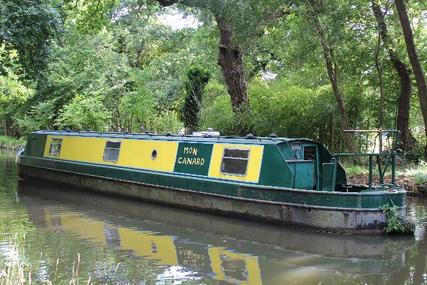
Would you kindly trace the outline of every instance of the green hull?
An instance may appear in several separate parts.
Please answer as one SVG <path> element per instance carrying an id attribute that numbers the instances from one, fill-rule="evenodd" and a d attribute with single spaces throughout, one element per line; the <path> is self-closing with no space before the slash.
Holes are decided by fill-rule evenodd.
<path id="1" fill-rule="evenodd" d="M 91 190 L 185 208 L 217 213 L 225 215 L 234 216 L 280 224 L 294 224 L 331 230 L 336 231 L 381 232 L 385 225 L 386 218 L 379 206 L 392 201 L 403 213 L 405 209 L 405 191 L 400 190 L 358 193 L 321 192 L 273 187 L 268 187 L 224 181 L 200 179 L 190 176 L 150 172 L 126 168 L 108 167 L 101 165 L 94 165 L 75 162 L 67 162 L 50 159 L 31 158 L 23 156 L 19 161 L 19 171 L 21 178 L 28 178 L 45 179 Z"/>
<path id="2" fill-rule="evenodd" d="M 106 193 L 186 208 L 242 217 L 253 220 L 260 220 L 281 224 L 294 224 L 343 231 L 381 231 L 386 223 L 386 217 L 382 210 L 383 206 L 395 206 L 403 215 L 405 210 L 405 191 L 397 187 L 384 185 L 379 188 L 348 185 L 345 171 L 333 155 L 322 145 L 306 139 L 270 138 L 248 138 L 177 136 L 160 136 L 148 134 L 134 134 L 79 132 L 37 131 L 29 135 L 25 151 L 18 153 L 17 160 L 21 178 L 40 178 Z"/>

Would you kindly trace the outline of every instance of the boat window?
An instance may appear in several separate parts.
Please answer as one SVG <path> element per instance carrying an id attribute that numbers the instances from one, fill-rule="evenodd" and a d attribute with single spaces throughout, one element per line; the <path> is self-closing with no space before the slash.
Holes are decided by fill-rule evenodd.
<path id="1" fill-rule="evenodd" d="M 227 174 L 238 175 L 242 175 L 242 176 L 246 175 L 247 168 L 249 156 L 249 150 L 241 149 L 225 149 L 224 152 L 221 167 L 221 172 Z"/>
<path id="2" fill-rule="evenodd" d="M 305 146 L 304 149 L 304 160 L 316 160 L 316 147 L 314 146 Z"/>
<path id="3" fill-rule="evenodd" d="M 153 150 L 151 156 L 153 161 L 154 160 L 155 160 L 157 156 L 157 151 L 155 150 Z"/>
<path id="4" fill-rule="evenodd" d="M 301 150 L 301 146 L 300 143 L 292 143 L 291 146 L 291 148 L 294 154 L 296 160 L 300 160 L 301 158 L 301 153 L 300 155 Z"/>
<path id="5" fill-rule="evenodd" d="M 117 162 L 119 155 L 120 150 L 121 142 L 119 142 L 107 141 L 106 143 L 106 147 L 105 147 L 103 159 L 104 161 Z"/>
<path id="6" fill-rule="evenodd" d="M 49 155 L 54 156 L 59 156 L 60 154 L 62 143 L 62 139 L 60 138 L 52 138 L 50 145 L 49 151 Z"/>

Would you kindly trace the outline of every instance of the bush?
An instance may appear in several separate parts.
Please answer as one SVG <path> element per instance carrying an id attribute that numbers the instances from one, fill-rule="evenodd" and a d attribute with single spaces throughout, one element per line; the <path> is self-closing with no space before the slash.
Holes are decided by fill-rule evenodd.
<path id="1" fill-rule="evenodd" d="M 201 115 L 201 124 L 202 128 L 212 127 L 224 134 L 237 134 L 238 128 L 243 128 L 245 132 L 252 132 L 260 136 L 267 136 L 274 133 L 280 136 L 299 137 L 307 137 L 322 142 L 327 142 L 330 137 L 330 124 L 335 112 L 335 101 L 328 86 L 313 89 L 293 85 L 285 79 L 279 79 L 270 83 L 259 81 L 253 82 L 249 90 L 249 100 L 251 108 L 236 115 L 232 113 L 230 98 L 222 84 L 210 82 L 206 88 Z"/>
<path id="2" fill-rule="evenodd" d="M 43 102 L 40 102 L 36 105 L 31 107 L 29 112 L 23 115 L 18 113 L 14 118 L 18 125 L 19 129 L 21 133 L 26 134 L 32 131 L 43 129 L 53 129 L 53 122 L 55 115 L 55 110 L 56 100 L 48 100 Z"/>
<path id="3" fill-rule="evenodd" d="M 383 211 L 386 216 L 387 220 L 386 224 L 385 231 L 388 234 L 413 234 L 415 230 L 415 226 L 413 222 L 411 221 L 406 217 L 401 215 L 398 211 L 396 207 L 394 206 L 387 205 L 382 208 Z"/>
<path id="4" fill-rule="evenodd" d="M 78 95 L 72 99 L 71 103 L 65 106 L 56 121 L 57 126 L 61 129 L 68 128 L 76 130 L 83 130 L 106 131 L 108 128 L 111 115 L 110 113 L 103 104 L 100 96 L 86 97 Z"/>
<path id="5" fill-rule="evenodd" d="M 179 133 L 182 128 L 184 127 L 183 123 L 179 121 L 177 113 L 173 111 L 165 111 L 161 113 L 153 116 L 153 117 L 148 120 L 147 125 L 147 129 L 156 133 L 162 134 L 169 133 Z"/>
<path id="6" fill-rule="evenodd" d="M 209 82 L 205 89 L 205 95 L 202 101 L 202 108 L 200 114 L 200 123 L 201 129 L 213 128 L 213 129 L 218 131 L 222 134 L 233 134 L 234 128 L 234 116 L 232 111 L 231 102 L 230 98 L 224 86 L 217 82 Z"/>

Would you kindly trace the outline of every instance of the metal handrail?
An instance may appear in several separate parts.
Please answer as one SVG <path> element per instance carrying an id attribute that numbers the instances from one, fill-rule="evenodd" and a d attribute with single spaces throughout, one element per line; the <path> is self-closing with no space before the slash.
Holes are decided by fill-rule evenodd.
<path id="1" fill-rule="evenodd" d="M 369 172 L 368 185 L 371 190 L 372 185 L 373 171 L 373 158 L 376 157 L 377 162 L 380 181 L 379 185 L 384 185 L 384 176 L 387 169 L 390 164 L 391 166 L 391 183 L 394 188 L 396 185 L 396 157 L 398 153 L 394 151 L 378 153 L 337 153 L 333 155 L 338 158 L 343 157 L 369 157 Z M 382 170 L 380 158 L 382 157 L 387 157 L 388 159 L 385 165 L 384 170 Z"/>

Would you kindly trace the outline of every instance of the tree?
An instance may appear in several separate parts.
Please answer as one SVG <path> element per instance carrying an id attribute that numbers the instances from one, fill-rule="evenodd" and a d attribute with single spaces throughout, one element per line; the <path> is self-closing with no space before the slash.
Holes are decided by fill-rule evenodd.
<path id="1" fill-rule="evenodd" d="M 401 144 L 405 151 L 409 150 L 413 147 L 414 139 L 409 130 L 409 116 L 411 93 L 411 70 L 399 56 L 397 52 L 392 45 L 392 41 L 390 40 L 384 14 L 381 7 L 375 1 L 371 1 L 371 5 L 373 13 L 377 22 L 378 31 L 391 62 L 399 77 L 400 87 L 400 94 L 398 104 L 397 124 L 397 128 L 400 132 Z M 380 127 L 383 127 L 382 123 Z"/>
<path id="2" fill-rule="evenodd" d="M 25 81 L 22 77 L 23 72 L 18 57 L 18 51 L 8 48 L 4 45 L 0 45 L 0 60 L 3 64 L 3 71 L 0 75 L 0 121 L 4 122 L 1 127 L 6 135 L 11 136 L 18 136 L 20 135 L 15 128 L 13 119 L 16 114 L 23 106 L 34 94 L 34 90 L 31 85 L 31 82 Z"/>
<path id="3" fill-rule="evenodd" d="M 427 86 L 425 77 L 424 72 L 419 60 L 409 19 L 406 7 L 404 0 L 395 0 L 395 4 L 399 15 L 399 18 L 404 36 L 408 57 L 409 57 L 417 85 L 420 104 L 424 122 L 425 134 L 427 138 Z M 426 144 L 424 156 L 427 158 L 427 146 Z"/>
<path id="4" fill-rule="evenodd" d="M 323 4 L 319 1 L 314 1 L 307 4 L 307 16 L 309 21 L 312 25 L 319 39 L 322 49 L 327 72 L 334 95 L 336 99 L 341 118 L 341 130 L 343 133 L 343 137 L 347 146 L 351 152 L 355 152 L 356 148 L 351 134 L 344 131 L 349 129 L 349 119 L 344 100 L 344 98 L 339 85 L 339 69 L 335 54 L 334 48 L 328 39 L 326 31 L 319 18 L 323 9 Z"/>
<path id="5" fill-rule="evenodd" d="M 12 48 L 17 50 L 19 54 L 19 60 L 28 78 L 38 79 L 42 76 L 47 64 L 51 41 L 58 36 L 62 28 L 62 18 L 55 6 L 53 0 L 23 0 L 19 1 L 7 0 L 2 0 L 0 6 L 0 43 L 6 43 L 10 44 Z"/>
<path id="6" fill-rule="evenodd" d="M 199 113 L 202 103 L 202 97 L 204 89 L 209 80 L 209 73 L 199 68 L 191 68 L 188 73 L 188 80 L 185 84 L 185 96 L 183 105 L 181 111 L 181 118 L 183 122 L 186 129 L 186 133 L 189 134 L 198 129 L 199 123 Z"/>
<path id="7" fill-rule="evenodd" d="M 288 1 L 268 1 L 262 3 L 258 1 L 229 1 L 217 0 L 213 1 L 193 0 L 177 1 L 179 0 L 157 0 L 163 6 L 169 6 L 178 3 L 190 7 L 195 7 L 212 13 L 216 22 L 219 33 L 218 56 L 218 64 L 220 65 L 226 86 L 231 99 L 232 108 L 235 114 L 238 114 L 248 106 L 249 102 L 247 92 L 247 81 L 244 64 L 244 51 L 242 46 L 238 39 L 248 38 L 253 38 L 262 34 L 262 28 L 276 19 L 284 16 L 288 14 L 287 10 L 282 6 Z"/>
<path id="8" fill-rule="evenodd" d="M 233 32 L 230 26 L 224 17 L 217 15 L 215 17 L 218 26 L 220 37 L 218 48 L 219 48 L 219 55 L 218 64 L 220 65 L 231 101 L 233 112 L 238 113 L 244 105 L 249 103 L 247 92 L 246 79 L 245 71 L 243 61 L 243 52 L 241 47 L 233 42 Z"/>

